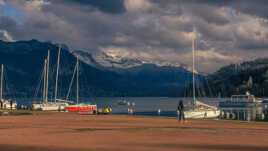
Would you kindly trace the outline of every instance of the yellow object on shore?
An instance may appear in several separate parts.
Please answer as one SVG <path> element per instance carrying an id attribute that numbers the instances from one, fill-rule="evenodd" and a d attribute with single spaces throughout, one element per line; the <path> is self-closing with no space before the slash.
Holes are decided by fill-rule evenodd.
<path id="1" fill-rule="evenodd" d="M 106 114 L 110 113 L 109 108 L 105 108 L 104 113 Z"/>

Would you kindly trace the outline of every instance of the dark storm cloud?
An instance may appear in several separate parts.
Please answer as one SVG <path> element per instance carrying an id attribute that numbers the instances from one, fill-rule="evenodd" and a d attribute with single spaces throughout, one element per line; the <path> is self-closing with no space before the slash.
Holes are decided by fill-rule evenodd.
<path id="1" fill-rule="evenodd" d="M 51 41 L 57 43 L 65 43 L 72 49 L 81 49 L 96 52 L 107 50 L 117 51 L 121 54 L 125 54 L 137 57 L 142 57 L 152 61 L 165 60 L 172 62 L 177 62 L 191 64 L 191 46 L 192 38 L 194 35 L 193 30 L 194 26 L 198 32 L 197 47 L 199 51 L 200 59 L 204 65 L 203 71 L 211 71 L 225 64 L 230 63 L 235 58 L 245 58 L 250 52 L 262 52 L 267 48 L 268 38 L 268 25 L 263 21 L 256 20 L 255 18 L 264 19 L 267 14 L 265 10 L 268 4 L 268 1 L 256 0 L 13 0 L 6 2 L 10 8 L 14 8 L 24 17 L 20 24 L 10 16 L 0 14 L 0 31 L 7 36 L 11 36 L 16 40 L 24 40 L 37 39 L 43 41 Z"/>
<path id="2" fill-rule="evenodd" d="M 213 5 L 217 7 L 221 7 L 226 6 L 231 7 L 237 10 L 238 11 L 252 15 L 268 18 L 268 11 L 267 13 L 268 5 L 268 1 L 266 0 L 180 0 L 186 3 L 206 4 Z"/>
<path id="3" fill-rule="evenodd" d="M 268 1 L 266 0 L 168 0 L 169 2 L 174 4 L 181 5 L 181 7 L 186 7 L 184 6 L 189 5 L 196 4 L 196 9 L 192 10 L 195 11 L 200 12 L 205 11 L 209 12 L 210 11 L 209 7 L 208 9 L 202 9 L 201 7 L 205 5 L 209 6 L 218 7 L 216 8 L 223 7 L 230 7 L 240 12 L 256 16 L 268 18 Z M 167 5 L 168 2 L 167 1 L 159 0 L 151 0 L 152 2 L 157 3 L 163 6 Z M 209 16 L 213 17 L 217 17 L 212 15 L 215 13 L 211 12 L 210 13 L 206 13 L 206 16 L 201 16 L 203 17 L 210 18 Z"/>
<path id="4" fill-rule="evenodd" d="M 85 5 L 96 8 L 103 12 L 107 13 L 118 14 L 123 13 L 127 10 L 126 9 L 124 5 L 124 0 L 55 0 L 53 1 L 51 0 L 51 2 L 55 3 L 55 2 L 63 4 L 65 3 L 66 4 L 80 5 L 87 6 Z"/>
<path id="5" fill-rule="evenodd" d="M 213 4 L 219 4 L 216 2 L 212 2 L 212 4 L 204 2 L 203 3 L 199 1 L 189 0 L 169 0 L 169 2 L 161 0 L 153 0 L 151 1 L 159 5 L 157 6 L 163 9 L 169 9 L 176 6 L 177 11 L 176 15 L 180 15 L 182 11 L 184 11 L 191 12 L 193 16 L 194 15 L 202 18 L 206 21 L 210 23 L 223 24 L 229 23 L 229 19 L 228 21 L 225 17 L 221 16 L 217 10 L 220 7 L 215 7 Z"/>

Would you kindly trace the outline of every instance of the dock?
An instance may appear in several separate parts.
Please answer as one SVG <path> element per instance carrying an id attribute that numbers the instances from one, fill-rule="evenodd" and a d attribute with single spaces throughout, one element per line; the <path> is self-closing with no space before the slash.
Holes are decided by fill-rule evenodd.
<path id="1" fill-rule="evenodd" d="M 252 95 L 235 95 L 230 98 L 232 99 L 222 102 L 220 102 L 219 106 L 221 110 L 220 116 L 219 119 L 230 120 L 250 121 L 268 121 L 268 103 L 263 103 L 263 100 L 259 99 L 257 99 Z"/>

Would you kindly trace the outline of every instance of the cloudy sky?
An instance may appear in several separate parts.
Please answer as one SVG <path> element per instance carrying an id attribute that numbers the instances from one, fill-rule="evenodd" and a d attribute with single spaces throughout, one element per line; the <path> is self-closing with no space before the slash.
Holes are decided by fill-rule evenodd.
<path id="1" fill-rule="evenodd" d="M 196 42 L 198 70 L 202 72 L 213 72 L 222 66 L 247 60 L 251 60 L 260 57 L 268 57 L 268 1 L 266 0 L 0 0 L 0 39 L 11 42 L 21 40 L 27 40 L 36 39 L 42 41 L 50 41 L 54 43 L 63 43 L 68 45 L 70 49 L 74 50 L 79 49 L 96 53 L 103 51 L 118 55 L 154 61 L 167 61 L 171 63 L 177 63 L 191 65 L 191 48 L 192 38 L 197 37 Z M 196 32 L 192 32 L 195 27 Z"/>

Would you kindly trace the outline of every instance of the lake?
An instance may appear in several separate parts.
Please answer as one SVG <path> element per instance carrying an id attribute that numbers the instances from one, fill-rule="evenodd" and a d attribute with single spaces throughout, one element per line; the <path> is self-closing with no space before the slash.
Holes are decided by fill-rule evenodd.
<path id="1" fill-rule="evenodd" d="M 128 114 L 128 108 L 130 108 L 134 110 L 134 115 L 143 115 L 154 116 L 158 116 L 157 112 L 159 108 L 161 111 L 161 116 L 175 117 L 177 116 L 176 111 L 179 100 L 182 99 L 186 108 L 191 108 L 192 106 L 192 98 L 180 98 L 160 97 L 129 97 L 125 98 L 115 97 L 110 98 L 104 97 L 98 97 L 100 98 L 95 98 L 90 101 L 98 105 L 98 108 L 103 108 L 107 107 L 107 106 L 112 108 L 112 113 L 115 114 Z M 219 102 L 225 99 L 213 98 L 199 98 L 197 99 L 208 104 L 218 106 Z M 123 99 L 131 103 L 132 104 L 133 101 L 135 104 L 134 106 L 130 105 L 119 105 L 118 102 Z"/>
<path id="2" fill-rule="evenodd" d="M 179 100 L 181 100 L 182 99 L 186 108 L 191 108 L 192 106 L 192 102 L 193 98 L 185 98 L 163 97 L 124 97 L 126 98 L 118 97 L 97 97 L 95 98 L 79 98 L 80 102 L 88 103 L 86 102 L 96 103 L 99 109 L 100 108 L 111 107 L 112 109 L 112 114 L 128 114 L 128 108 L 130 108 L 134 111 L 133 115 L 142 115 L 155 116 L 159 116 L 157 112 L 160 108 L 161 112 L 160 116 L 175 117 L 177 116 L 176 111 Z M 198 100 L 206 103 L 210 105 L 213 105 L 218 106 L 219 102 L 227 99 L 219 98 L 197 98 Z M 30 105 L 32 103 L 31 99 L 17 99 L 18 104 Z M 134 106 L 130 105 L 120 105 L 117 103 L 121 100 L 125 100 L 129 102 L 130 102 L 131 105 L 134 101 L 135 105 Z"/>

